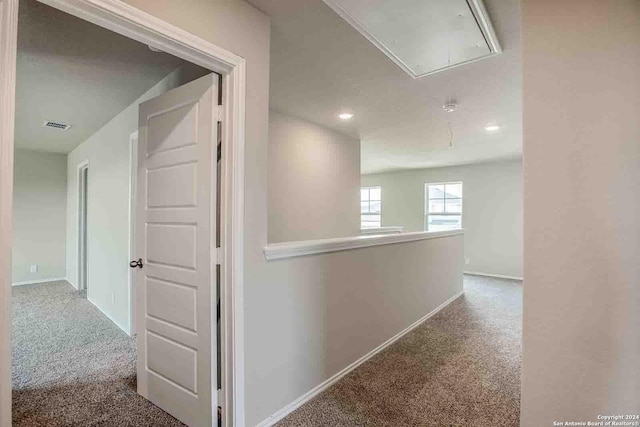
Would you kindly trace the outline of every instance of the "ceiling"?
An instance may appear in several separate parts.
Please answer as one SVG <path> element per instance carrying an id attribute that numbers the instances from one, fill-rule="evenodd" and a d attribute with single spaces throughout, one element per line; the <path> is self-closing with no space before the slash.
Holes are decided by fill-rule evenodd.
<path id="1" fill-rule="evenodd" d="M 503 50 L 502 54 L 416 79 L 412 78 L 321 0 L 248 0 L 272 18 L 270 103 L 272 109 L 288 113 L 361 139 L 362 145 L 362 173 L 474 163 L 522 157 L 521 65 L 520 52 L 519 0 L 484 0 L 485 5 Z M 449 100 L 457 101 L 458 109 L 452 113 L 444 112 L 442 106 Z M 339 121 L 337 114 L 348 110 L 356 115 L 348 122 Z M 489 133 L 483 129 L 488 123 L 502 126 L 498 132 Z M 415 0 L 401 0 L 393 3 L 411 5 Z"/>
<path id="2" fill-rule="evenodd" d="M 152 52 L 147 46 L 77 18 L 33 0 L 20 0 L 18 35 L 15 144 L 17 148 L 60 153 L 68 153 L 99 129 L 149 89 L 182 64 L 182 60 L 167 54 Z M 48 120 L 71 124 L 71 128 L 67 131 L 45 128 L 42 123 Z"/>
<path id="3" fill-rule="evenodd" d="M 414 78 L 421 77 L 457 65 L 491 55 L 493 52 L 478 22 L 485 22 L 477 18 L 467 0 L 403 0 L 399 2 L 391 2 L 387 0 L 322 0 L 328 5 L 389 57 Z M 482 19 L 481 10 L 475 11 Z"/>

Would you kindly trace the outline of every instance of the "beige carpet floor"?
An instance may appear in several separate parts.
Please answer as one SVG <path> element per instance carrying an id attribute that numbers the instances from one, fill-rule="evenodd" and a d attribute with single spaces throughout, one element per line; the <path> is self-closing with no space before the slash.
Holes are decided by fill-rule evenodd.
<path id="1" fill-rule="evenodd" d="M 341 380 L 328 390 L 280 422 L 278 426 L 495 426 L 519 426 L 522 293 L 521 282 L 465 276 L 465 294 L 433 317 Z M 13 418 L 14 426 L 183 426 L 179 422 L 135 393 L 135 347 L 133 341 L 65 281 L 54 284 L 13 287 L 13 385 L 14 391 Z"/>
<path id="2" fill-rule="evenodd" d="M 131 426 L 184 427 L 184 425 L 143 398 L 136 393 L 136 354 L 134 341 L 87 300 L 83 292 L 76 291 L 67 281 L 12 287 L 13 343 L 13 427 L 99 426 Z"/>
<path id="3" fill-rule="evenodd" d="M 279 427 L 302 426 L 371 426 L 382 427 L 421 426 L 519 427 L 520 394 L 522 282 L 465 275 L 465 294 L 388 348 L 346 376 L 325 392 L 301 407 L 279 423 Z"/>

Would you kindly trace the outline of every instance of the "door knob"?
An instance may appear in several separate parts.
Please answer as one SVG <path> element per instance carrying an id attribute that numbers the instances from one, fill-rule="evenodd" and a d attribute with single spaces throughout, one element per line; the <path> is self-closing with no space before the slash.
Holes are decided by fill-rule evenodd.
<path id="1" fill-rule="evenodd" d="M 137 268 L 135 267 L 142 268 L 143 268 L 143 263 L 142 258 L 137 259 L 139 260 L 132 260 L 129 265 L 130 265 L 131 268 Z"/>

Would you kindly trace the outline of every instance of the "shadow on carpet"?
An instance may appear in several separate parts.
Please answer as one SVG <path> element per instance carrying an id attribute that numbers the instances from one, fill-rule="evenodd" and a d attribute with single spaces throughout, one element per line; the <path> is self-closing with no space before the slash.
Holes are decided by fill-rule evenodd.
<path id="1" fill-rule="evenodd" d="M 304 405 L 276 425 L 280 427 L 305 426 L 363 426 L 388 427 L 412 426 L 519 427 L 522 305 L 522 286 L 520 282 L 471 276 L 465 276 L 465 294 L 409 333 L 337 382 L 326 391 Z"/>
<path id="2" fill-rule="evenodd" d="M 86 299 L 84 292 L 77 291 L 66 281 L 12 287 L 13 327 L 12 331 L 13 349 L 12 355 L 13 415 L 13 427 L 102 426 L 155 426 L 180 427 L 184 425 L 136 393 L 136 361 L 135 342 Z"/>

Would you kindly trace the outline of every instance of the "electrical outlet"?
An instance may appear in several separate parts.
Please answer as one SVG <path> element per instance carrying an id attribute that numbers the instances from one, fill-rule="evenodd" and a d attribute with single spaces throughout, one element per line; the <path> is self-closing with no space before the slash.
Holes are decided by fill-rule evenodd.
<path id="1" fill-rule="evenodd" d="M 30 271 L 31 273 L 35 273 L 38 272 L 38 265 L 31 265 L 30 267 Z"/>
<path id="2" fill-rule="evenodd" d="M 470 263 L 470 259 L 469 257 L 465 257 L 465 265 L 469 265 Z"/>

